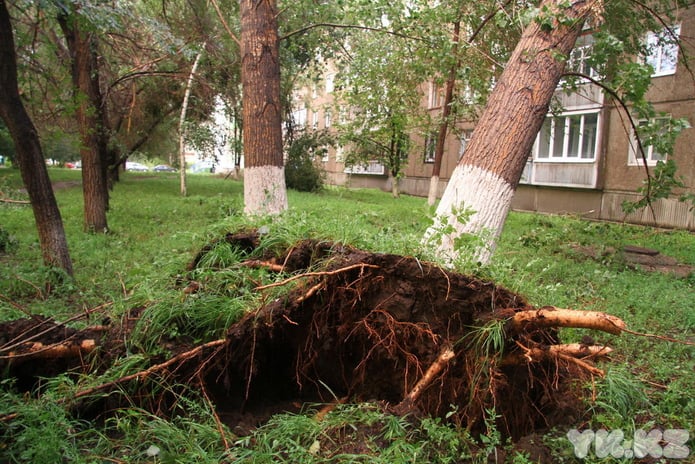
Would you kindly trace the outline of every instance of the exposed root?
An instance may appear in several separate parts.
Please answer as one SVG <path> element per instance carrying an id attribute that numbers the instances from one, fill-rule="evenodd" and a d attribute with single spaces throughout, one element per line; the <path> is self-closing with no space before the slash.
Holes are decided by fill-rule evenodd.
<path id="1" fill-rule="evenodd" d="M 39 342 L 29 342 L 17 347 L 19 351 L 11 351 L 6 355 L 0 357 L 0 359 L 8 360 L 14 363 L 37 359 L 42 359 L 46 360 L 50 359 L 86 356 L 96 348 L 96 342 L 92 338 L 75 342 L 69 341 L 47 345 Z"/>
<path id="2" fill-rule="evenodd" d="M 580 311 L 569 309 L 557 308 L 553 306 L 546 306 L 542 308 L 517 312 L 511 320 L 511 330 L 515 332 L 529 331 L 536 328 L 557 327 L 563 327 L 584 328 L 598 330 L 613 334 L 618 335 L 626 328 L 626 324 L 620 319 L 616 317 L 602 312 L 586 311 Z"/>
<path id="3" fill-rule="evenodd" d="M 90 396 L 98 392 L 111 389 L 121 384 L 135 380 L 143 380 L 156 373 L 167 369 L 173 365 L 180 364 L 196 356 L 200 355 L 203 351 L 207 349 L 219 347 L 225 344 L 226 340 L 222 339 L 209 342 L 177 355 L 162 363 L 154 365 L 146 369 L 133 374 L 128 375 L 112 381 L 79 391 L 72 397 L 75 399 Z"/>
<path id="4" fill-rule="evenodd" d="M 455 354 L 451 346 L 446 345 L 442 350 L 436 360 L 430 366 L 420 380 L 394 409 L 395 412 L 402 414 L 412 409 L 424 390 L 429 387 L 435 377 L 439 375 L 442 370 L 446 367 L 450 360 L 454 358 Z"/>

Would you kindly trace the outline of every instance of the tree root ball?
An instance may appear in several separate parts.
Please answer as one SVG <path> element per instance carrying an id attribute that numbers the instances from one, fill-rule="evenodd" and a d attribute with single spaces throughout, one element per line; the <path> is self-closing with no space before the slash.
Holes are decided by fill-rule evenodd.
<path id="1" fill-rule="evenodd" d="M 233 417 L 233 411 L 251 413 L 276 405 L 346 401 L 383 401 L 398 413 L 415 413 L 441 417 L 480 431 L 490 410 L 496 409 L 498 430 L 514 439 L 561 423 L 576 424 L 580 404 L 574 381 L 596 373 L 546 349 L 559 343 L 557 329 L 546 324 L 517 326 L 510 323 L 516 313 L 534 310 L 524 298 L 488 281 L 452 272 L 412 257 L 372 253 L 331 243 L 308 240 L 298 243 L 277 256 L 265 256 L 262 263 L 289 276 L 285 281 L 256 289 L 262 293 L 271 287 L 286 286 L 288 292 L 251 312 L 228 330 L 226 351 L 210 364 L 205 378 L 217 404 Z M 233 245 L 238 237 L 242 250 L 254 241 L 242 234 L 225 237 Z"/>

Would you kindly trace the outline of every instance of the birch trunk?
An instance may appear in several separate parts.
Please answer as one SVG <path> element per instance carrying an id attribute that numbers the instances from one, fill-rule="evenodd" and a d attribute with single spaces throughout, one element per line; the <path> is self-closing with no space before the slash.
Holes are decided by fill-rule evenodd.
<path id="1" fill-rule="evenodd" d="M 451 266 L 461 256 L 462 244 L 470 244 L 470 257 L 484 264 L 490 260 L 507 215 L 527 158 L 548 111 L 550 102 L 564 70 L 566 59 L 573 48 L 587 16 L 598 4 L 594 1 L 575 0 L 565 8 L 560 0 L 545 0 L 541 6 L 541 15 L 526 28 L 490 97 L 463 157 L 454 171 L 436 211 L 434 224 L 426 231 L 423 241 L 427 246 L 433 246 L 439 259 Z"/>
<path id="2" fill-rule="evenodd" d="M 199 53 L 197 54 L 188 77 L 181 110 L 179 122 L 179 154 L 180 176 L 180 194 L 185 197 L 187 194 L 186 171 L 185 152 L 185 121 L 187 109 L 194 77 L 202 54 L 206 44 L 204 43 Z"/>
<path id="3" fill-rule="evenodd" d="M 287 196 L 283 164 L 280 89 L 279 42 L 277 17 L 278 13 L 276 0 L 241 0 L 240 5 L 243 109 L 243 136 L 245 161 L 244 178 L 244 191 L 245 213 L 251 215 L 277 214 L 287 209 Z"/>

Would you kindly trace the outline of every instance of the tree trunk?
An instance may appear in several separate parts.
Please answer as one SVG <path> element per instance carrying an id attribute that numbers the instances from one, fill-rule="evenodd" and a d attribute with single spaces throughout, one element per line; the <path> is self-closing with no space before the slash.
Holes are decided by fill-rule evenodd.
<path id="1" fill-rule="evenodd" d="M 16 159 L 25 185 L 30 198 L 35 219 L 44 263 L 49 266 L 61 267 L 68 275 L 73 276 L 73 270 L 61 217 L 47 171 L 37 132 L 20 98 L 17 80 L 16 55 L 14 47 L 14 39 L 9 14 L 4 0 L 0 0 L 0 115 L 10 131 L 16 149 Z"/>
<path id="2" fill-rule="evenodd" d="M 500 234 L 528 156 L 548 111 L 550 102 L 562 75 L 566 59 L 573 47 L 587 17 L 596 3 L 592 1 L 574 0 L 567 8 L 558 0 L 547 0 L 542 3 L 540 16 L 526 28 L 490 97 L 463 157 L 454 171 L 438 207 L 434 223 L 425 233 L 424 242 L 435 246 L 438 257 L 451 265 L 459 256 L 458 243 L 463 243 L 466 235 L 473 236 L 475 245 L 471 256 L 483 263 L 487 263 L 491 257 L 497 238 Z"/>
<path id="3" fill-rule="evenodd" d="M 442 111 L 442 118 L 439 129 L 435 149 L 433 168 L 428 195 L 428 205 L 433 206 L 436 201 L 441 170 L 441 166 L 449 123 L 449 119 L 451 111 L 451 106 L 453 98 L 453 91 L 455 83 L 457 71 L 460 66 L 460 60 L 457 58 L 454 64 L 449 71 L 449 75 L 446 83 L 445 94 Z M 454 22 L 453 45 L 452 54 L 458 55 L 458 46 L 460 38 L 460 21 Z"/>
<path id="4" fill-rule="evenodd" d="M 81 31 L 79 15 L 73 11 L 70 15 L 62 11 L 58 16 L 58 20 L 65 36 L 71 56 L 72 66 L 72 78 L 76 108 L 76 115 L 82 142 L 81 154 L 84 203 L 84 230 L 91 232 L 108 232 L 106 213 L 108 206 L 107 161 L 108 156 L 103 113 L 103 101 L 99 84 L 95 38 L 92 33 Z"/>
<path id="5" fill-rule="evenodd" d="M 241 47 L 242 65 L 241 69 L 243 100 L 243 135 L 245 162 L 244 190 L 245 214 L 277 214 L 288 208 L 283 164 L 280 91 L 280 73 L 277 14 L 278 15 L 276 0 L 240 0 L 241 28 Z"/>
<path id="6" fill-rule="evenodd" d="M 399 182 L 399 178 L 391 173 L 390 175 L 391 183 L 391 189 L 392 197 L 395 198 L 399 198 L 400 196 Z"/>
<path id="7" fill-rule="evenodd" d="M 183 197 L 187 195 L 186 173 L 185 148 L 185 120 L 191 89 L 196 71 L 205 46 L 204 42 L 201 51 L 197 54 L 188 77 L 181 110 L 179 122 L 179 153 L 180 175 L 180 193 Z"/>

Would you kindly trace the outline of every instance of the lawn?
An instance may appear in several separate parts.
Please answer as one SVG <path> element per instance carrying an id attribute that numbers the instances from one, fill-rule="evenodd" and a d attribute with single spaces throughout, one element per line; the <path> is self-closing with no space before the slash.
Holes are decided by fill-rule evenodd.
<path id="1" fill-rule="evenodd" d="M 196 276 L 216 291 L 185 301 L 177 284 L 198 251 L 229 233 L 249 227 L 266 229 L 275 246 L 287 246 L 306 238 L 339 242 L 370 251 L 429 258 L 419 243 L 432 215 L 423 198 L 404 196 L 395 200 L 382 191 L 329 188 L 316 194 L 289 192 L 290 211 L 278 219 L 244 217 L 242 183 L 209 175 L 188 176 L 188 197 L 179 196 L 177 175 L 125 173 L 112 192 L 108 235 L 83 233 L 80 172 L 56 168 L 50 171 L 63 217 L 76 275 L 74 281 L 65 281 L 41 264 L 31 208 L 20 204 L 0 203 L 0 322 L 41 314 L 64 322 L 82 313 L 86 314 L 68 325 L 78 328 L 99 324 L 105 319 L 120 320 L 134 308 L 147 308 L 152 315 L 124 341 L 128 349 L 108 371 L 96 376 L 62 376 L 42 382 L 42 395 L 22 395 L 10 379 L 3 379 L 0 400 L 0 462 L 222 462 L 486 462 L 487 451 L 497 449 L 507 462 L 533 462 L 527 453 L 514 447 L 489 426 L 485 435 L 472 436 L 464 429 L 432 417 L 417 421 L 384 414 L 374 403 L 340 404 L 320 422 L 308 414 L 277 415 L 250 436 L 237 436 L 218 422 L 210 402 L 191 393 L 175 393 L 186 414 L 166 419 L 139 405 L 85 419 L 74 414 L 66 398 L 83 388 L 140 370 L 155 358 L 167 355 L 161 345 L 162 336 L 185 336 L 199 344 L 223 335 L 226 327 L 255 303 L 252 295 L 230 299 L 230 287 L 240 276 L 229 271 L 224 281 L 204 269 Z M 644 270 L 626 261 L 625 245 L 652 248 L 684 265 L 695 266 L 695 235 L 687 232 L 587 221 L 577 217 L 511 213 L 490 266 L 482 267 L 462 261 L 460 270 L 492 281 L 526 297 L 531 304 L 607 312 L 623 319 L 632 332 L 616 336 L 592 332 L 590 337 L 615 349 L 610 361 L 601 364 L 607 375 L 585 384 L 586 410 L 576 429 L 623 431 L 628 440 L 639 430 L 683 429 L 695 435 L 695 366 L 693 344 L 695 340 L 695 273 L 684 277 Z M 588 458 L 577 459 L 566 430 L 544 430 L 542 439 L 552 462 L 610 462 L 590 452 Z M 17 171 L 0 168 L 0 198 L 24 199 Z M 586 332 L 568 328 L 561 333 L 562 341 L 581 341 Z M 330 446 L 337 441 L 356 443 L 348 452 L 343 445 L 341 456 L 329 453 Z M 213 267 L 222 269 L 229 258 L 220 252 Z M 693 454 L 677 462 L 695 462 Z M 161 384 L 159 389 L 175 391 L 173 386 Z"/>

